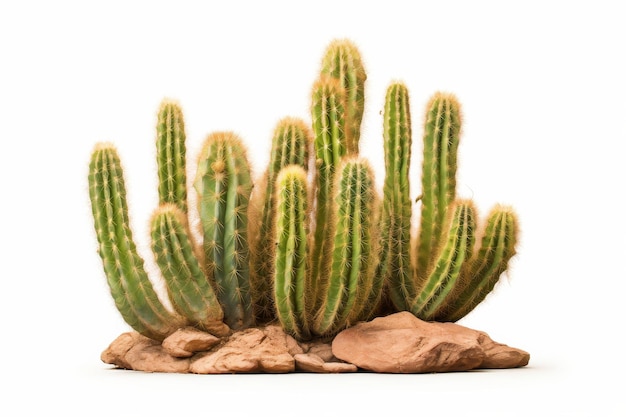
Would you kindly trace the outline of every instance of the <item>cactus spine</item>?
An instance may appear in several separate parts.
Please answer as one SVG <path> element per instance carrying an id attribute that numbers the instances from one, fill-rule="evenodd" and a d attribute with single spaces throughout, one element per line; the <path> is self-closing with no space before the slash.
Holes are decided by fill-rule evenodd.
<path id="1" fill-rule="evenodd" d="M 207 137 L 200 154 L 196 179 L 194 185 L 199 197 L 199 211 L 204 239 L 203 247 L 208 270 L 213 272 L 217 290 L 217 296 L 224 310 L 225 323 L 233 329 L 241 329 L 250 326 L 254 321 L 249 284 L 249 255 L 247 239 L 247 214 L 249 198 L 252 186 L 250 175 L 250 169 L 241 138 L 230 132 L 215 132 Z"/>
<path id="2" fill-rule="evenodd" d="M 409 96 L 407 88 L 401 83 L 397 82 L 390 85 L 387 90 L 385 103 L 383 129 L 385 169 L 386 173 L 383 189 L 384 196 L 381 220 L 381 250 L 378 271 L 379 279 L 389 283 L 389 295 L 393 304 L 400 309 L 407 306 L 406 301 L 411 300 L 417 295 L 411 267 L 411 205 L 409 175 L 412 139 Z"/>
<path id="3" fill-rule="evenodd" d="M 164 99 L 161 104 L 158 114 L 157 131 L 157 155 L 159 204 L 173 203 L 186 213 L 187 209 L 186 166 L 185 128 L 183 115 L 180 107 L 175 101 Z"/>
<path id="4" fill-rule="evenodd" d="M 171 203 L 161 205 L 154 213 L 151 224 L 152 248 L 166 284 L 172 305 L 179 314 L 189 320 L 190 324 L 206 330 L 216 329 L 216 324 L 223 322 L 223 312 L 216 297 L 215 293 L 194 253 L 192 244 L 189 238 L 185 215 L 179 207 Z"/>
<path id="5" fill-rule="evenodd" d="M 302 167 L 297 165 L 291 165 L 280 172 L 276 182 L 276 218 L 275 237 L 276 259 L 273 277 L 274 281 L 274 291 L 277 315 L 284 330 L 299 339 L 304 340 L 310 337 L 308 318 L 306 304 L 311 301 L 311 294 L 306 294 L 310 289 L 310 280 L 307 268 L 307 230 L 308 208 L 307 182 L 306 173 Z"/>
<path id="6" fill-rule="evenodd" d="M 300 119 L 288 117 L 279 121 L 273 133 L 271 152 L 269 165 L 251 198 L 251 205 L 255 205 L 257 213 L 250 220 L 250 236 L 251 246 L 250 255 L 251 269 L 250 274 L 252 295 L 255 308 L 255 315 L 258 322 L 268 322 L 275 318 L 274 296 L 272 279 L 274 258 L 273 254 L 275 211 L 274 202 L 275 198 L 276 179 L 281 169 L 290 165 L 296 165 L 308 170 L 312 137 L 309 127 Z"/>
<path id="7" fill-rule="evenodd" d="M 125 321 L 138 332 L 150 338 L 161 340 L 170 334 L 181 324 L 181 320 L 166 309 L 159 299 L 144 269 L 143 259 L 138 255 L 129 224 L 125 187 L 122 168 L 118 154 L 113 145 L 100 143 L 96 146 L 92 154 L 88 176 L 90 197 L 96 233 L 99 244 L 99 253 L 102 259 L 107 280 L 116 306 Z"/>
<path id="8" fill-rule="evenodd" d="M 372 169 L 365 160 L 351 158 L 344 161 L 337 178 L 334 197 L 333 224 L 334 235 L 331 248 L 330 271 L 330 278 L 325 286 L 321 290 L 321 304 L 315 318 L 314 330 L 317 335 L 333 334 L 347 326 L 351 317 L 358 317 L 365 308 L 373 286 L 375 267 L 375 251 L 374 244 L 377 237 L 375 224 L 377 199 L 373 186 L 374 182 Z"/>
<path id="9" fill-rule="evenodd" d="M 360 53 L 354 44 L 350 40 L 343 39 L 331 42 L 326 51 L 323 58 L 321 68 L 321 77 L 329 76 L 337 80 L 345 95 L 346 131 L 346 145 L 348 154 L 358 154 L 359 148 L 360 131 L 361 123 L 364 111 L 366 73 L 363 66 Z"/>

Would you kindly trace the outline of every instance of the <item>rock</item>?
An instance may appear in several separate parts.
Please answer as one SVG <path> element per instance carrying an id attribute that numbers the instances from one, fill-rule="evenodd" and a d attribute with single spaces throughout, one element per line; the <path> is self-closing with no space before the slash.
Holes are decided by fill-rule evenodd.
<path id="1" fill-rule="evenodd" d="M 379 318 L 366 323 L 360 323 L 338 334 L 332 342 L 332 353 L 338 358 L 366 370 L 384 373 L 418 373 L 464 371 L 479 368 L 507 368 L 524 366 L 528 363 L 530 355 L 526 352 L 494 342 L 487 334 L 452 323 L 424 322 L 406 311 Z"/>
<path id="2" fill-rule="evenodd" d="M 305 372 L 320 373 L 334 373 L 357 372 L 358 370 L 357 366 L 355 365 L 343 362 L 326 362 L 319 356 L 313 353 L 308 353 L 304 354 L 296 354 L 294 357 L 296 364 L 296 370 Z"/>
<path id="3" fill-rule="evenodd" d="M 302 351 L 292 338 L 284 333 L 279 326 L 269 326 L 263 329 L 251 328 L 233 334 L 219 349 L 203 354 L 196 355 L 191 362 L 190 371 L 199 374 L 251 373 L 261 372 L 276 373 L 286 373 L 295 371 L 295 361 L 290 351 L 297 352 L 294 354 L 302 353 Z"/>
<path id="4" fill-rule="evenodd" d="M 165 339 L 162 344 L 164 350 L 173 357 L 186 358 L 193 356 L 197 352 L 207 351 L 213 346 L 218 344 L 221 340 L 213 335 L 191 327 L 180 329 Z"/>
<path id="5" fill-rule="evenodd" d="M 129 332 L 121 335 L 102 353 L 101 358 L 103 362 L 122 368 L 148 372 L 163 372 L 186 373 L 189 371 L 190 360 L 177 358 L 170 355 L 165 351 L 160 343 L 134 332 Z"/>

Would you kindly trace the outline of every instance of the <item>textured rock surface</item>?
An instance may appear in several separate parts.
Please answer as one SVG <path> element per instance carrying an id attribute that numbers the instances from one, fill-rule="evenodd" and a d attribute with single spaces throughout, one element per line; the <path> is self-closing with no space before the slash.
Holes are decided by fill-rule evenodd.
<path id="1" fill-rule="evenodd" d="M 337 358 L 356 365 L 360 368 L 371 371 L 385 373 L 418 373 L 464 371 L 479 368 L 511 368 L 528 365 L 529 353 L 492 341 L 487 334 L 452 323 L 434 323 L 421 321 L 407 311 L 384 317 L 378 318 L 366 323 L 360 323 L 340 333 L 332 342 L 332 352 Z"/>
<path id="2" fill-rule="evenodd" d="M 213 335 L 194 328 L 185 328 L 177 331 L 165 339 L 162 344 L 164 350 L 172 356 L 182 358 L 187 358 L 192 356 L 196 353 L 206 351 L 212 347 L 220 343 L 221 339 Z"/>
<path id="3" fill-rule="evenodd" d="M 302 353 L 302 350 L 291 336 L 286 335 L 279 326 L 269 326 L 263 329 L 252 328 L 233 334 L 226 343 L 216 350 L 203 354 L 193 360 L 190 368 L 191 372 L 202 374 L 248 373 L 266 372 L 271 373 L 285 373 L 295 371 L 295 362 L 293 355 Z"/>
<path id="4" fill-rule="evenodd" d="M 134 333 L 125 333 L 121 335 L 102 353 L 101 358 L 103 362 L 115 365 L 121 368 L 150 372 L 162 372 L 185 373 L 189 371 L 190 360 L 186 359 L 176 358 L 168 354 L 159 342 L 155 341 L 133 332 Z"/>
<path id="5" fill-rule="evenodd" d="M 405 312 L 358 324 L 340 333 L 331 343 L 316 341 L 300 344 L 276 325 L 244 330 L 220 338 L 208 333 L 192 328 L 181 329 L 164 340 L 162 344 L 133 332 L 122 334 L 103 352 L 101 358 L 104 362 L 121 368 L 152 372 L 198 373 L 203 374 L 246 373 L 282 373 L 295 372 L 332 373 L 355 372 L 361 369 L 375 372 L 394 373 L 415 373 L 461 371 L 479 368 L 511 368 L 525 366 L 529 360 L 529 353 L 493 341 L 485 333 L 451 323 L 431 323 L 422 321 Z"/>

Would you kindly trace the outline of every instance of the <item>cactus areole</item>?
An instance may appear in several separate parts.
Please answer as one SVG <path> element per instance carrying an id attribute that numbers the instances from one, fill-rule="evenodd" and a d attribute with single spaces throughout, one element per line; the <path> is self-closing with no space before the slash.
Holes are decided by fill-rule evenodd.
<path id="1" fill-rule="evenodd" d="M 163 295 L 154 288 L 137 251 L 130 225 L 122 164 L 115 146 L 109 143 L 98 143 L 92 152 L 88 175 L 89 191 L 98 248 L 114 304 L 130 328 L 146 337 L 160 342 L 182 327 L 192 327 L 207 333 L 222 327 L 232 332 L 275 323 L 296 340 L 329 339 L 357 323 L 398 312 L 409 312 L 421 320 L 455 322 L 470 313 L 494 288 L 516 252 L 518 220 L 512 207 L 497 204 L 482 222 L 473 201 L 456 196 L 456 169 L 462 122 L 460 101 L 452 94 L 437 91 L 426 102 L 420 177 L 410 178 L 413 128 L 409 92 L 405 84 L 393 81 L 387 89 L 382 116 L 383 135 L 377 140 L 384 155 L 384 172 L 375 173 L 366 156 L 359 154 L 367 75 L 357 46 L 349 40 L 333 40 L 325 51 L 317 78 L 311 81 L 310 120 L 288 116 L 278 120 L 271 138 L 271 152 L 267 168 L 259 178 L 254 178 L 244 139 L 229 130 L 208 134 L 195 161 L 193 185 L 197 207 L 188 207 L 186 134 L 182 108 L 176 100 L 163 99 L 156 116 L 156 144 L 159 203 L 151 217 L 151 248 L 165 285 Z M 410 194 L 411 182 L 422 187 L 418 204 Z M 412 233 L 413 204 L 419 212 L 418 232 Z M 383 179 L 382 191 L 375 187 L 375 174 Z"/>

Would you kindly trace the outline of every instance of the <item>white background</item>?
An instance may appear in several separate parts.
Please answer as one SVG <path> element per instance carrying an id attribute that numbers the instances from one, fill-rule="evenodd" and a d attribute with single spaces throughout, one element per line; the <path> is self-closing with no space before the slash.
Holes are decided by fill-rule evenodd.
<path id="1" fill-rule="evenodd" d="M 626 115 L 625 15 L 618 2 L 484 2 L 316 1 L 207 2 L 200 7 L 191 2 L 0 2 L 0 301 L 3 415 L 33 415 L 33 411 L 52 411 L 72 415 L 157 415 L 175 412 L 291 415 L 418 415 L 424 413 L 443 415 L 625 415 L 623 337 L 626 228 L 624 220 Z M 483 216 L 496 201 L 514 206 L 523 229 L 517 257 L 495 292 L 460 324 L 486 331 L 493 339 L 531 352 L 531 362 L 525 369 L 433 375 L 355 375 L 209 376 L 147 374 L 111 370 L 98 359 L 102 349 L 127 328 L 112 303 L 97 253 L 86 183 L 89 154 L 97 141 L 114 141 L 124 162 L 134 235 L 152 273 L 146 224 L 157 201 L 154 140 L 156 111 L 163 96 L 178 99 L 185 111 L 190 169 L 204 136 L 215 130 L 233 130 L 245 138 L 256 174 L 262 170 L 268 158 L 270 136 L 277 119 L 290 115 L 308 119 L 309 94 L 323 52 L 330 39 L 348 36 L 360 47 L 368 74 L 366 111 L 361 146 L 382 179 L 381 109 L 386 87 L 393 80 L 403 80 L 410 90 L 413 113 L 413 194 L 418 196 L 422 117 L 428 97 L 438 89 L 455 93 L 463 104 L 465 122 L 460 155 L 458 194 L 473 198 Z"/>

